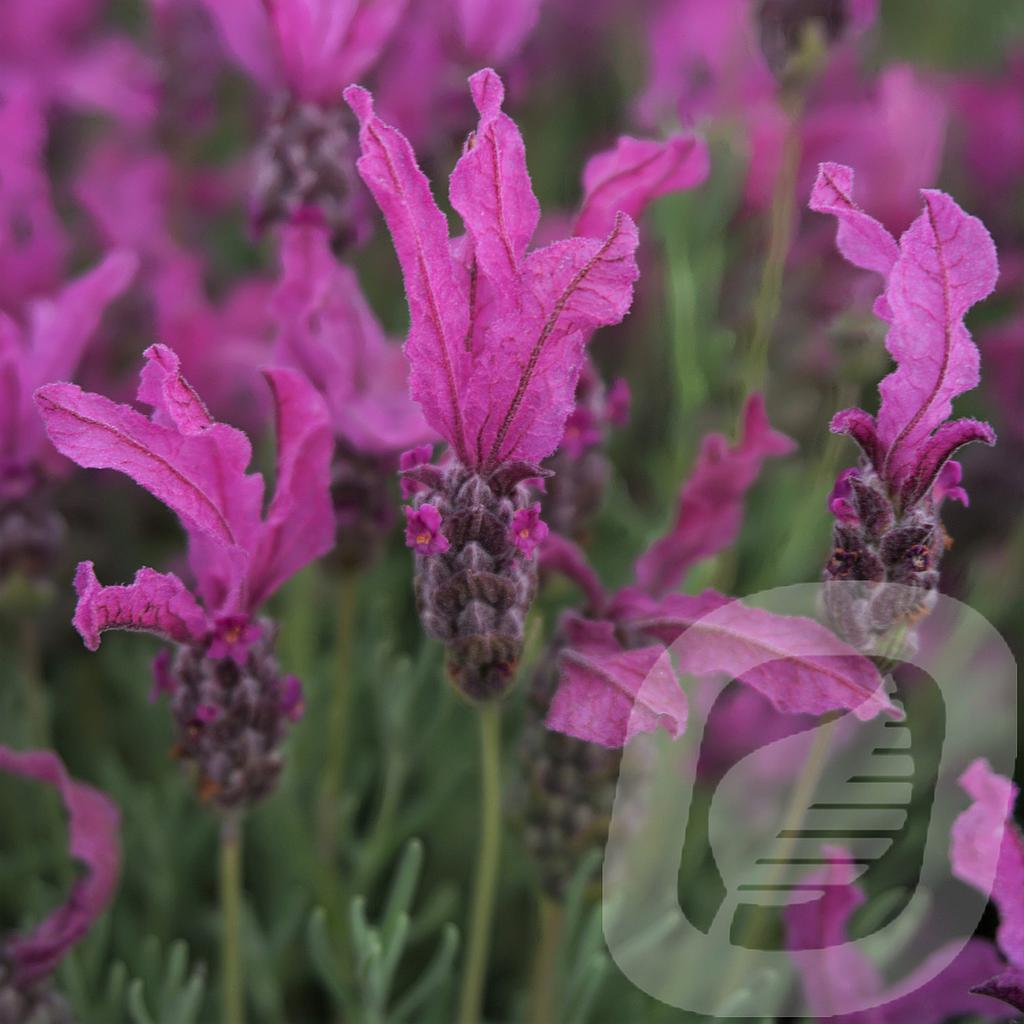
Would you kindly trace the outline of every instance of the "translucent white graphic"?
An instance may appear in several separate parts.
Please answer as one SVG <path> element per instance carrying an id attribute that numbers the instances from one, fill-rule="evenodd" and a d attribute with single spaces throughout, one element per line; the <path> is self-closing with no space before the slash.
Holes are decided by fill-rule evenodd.
<path id="1" fill-rule="evenodd" d="M 948 966 L 969 940 L 985 908 L 986 896 L 952 878 L 949 860 L 950 825 L 969 802 L 956 780 L 975 757 L 987 757 L 995 771 L 1011 776 L 1016 752 L 1016 665 L 1000 633 L 977 612 L 952 598 L 939 597 L 927 620 L 897 639 L 911 638 L 896 658 L 892 637 L 885 652 L 864 651 L 878 657 L 881 684 L 896 710 L 861 721 L 856 712 L 809 721 L 805 731 L 769 742 L 730 765 L 719 778 L 696 780 L 707 717 L 727 686 L 742 687 L 742 682 L 680 676 L 690 707 L 686 735 L 673 742 L 662 734 L 639 736 L 625 749 L 604 864 L 603 922 L 608 949 L 619 968 L 636 986 L 668 1005 L 720 1018 L 809 1013 L 804 981 L 814 979 L 819 1016 L 823 999 L 831 1015 L 866 1010 L 922 985 Z M 830 858 L 841 857 L 850 881 L 885 891 L 858 922 L 862 936 L 823 948 L 788 950 L 780 939 L 780 908 L 826 898 L 819 878 Z M 784 587 L 744 598 L 744 604 L 780 614 L 818 618 L 822 585 Z M 660 665 L 694 662 L 685 656 L 685 645 L 700 642 L 693 628 L 682 635 Z M 797 647 L 789 633 L 779 644 L 794 658 L 826 653 Z M 889 669 L 896 660 L 906 665 L 898 688 Z M 700 620 L 706 637 L 723 609 Z M 901 868 L 893 879 L 890 864 L 897 843 Z"/>

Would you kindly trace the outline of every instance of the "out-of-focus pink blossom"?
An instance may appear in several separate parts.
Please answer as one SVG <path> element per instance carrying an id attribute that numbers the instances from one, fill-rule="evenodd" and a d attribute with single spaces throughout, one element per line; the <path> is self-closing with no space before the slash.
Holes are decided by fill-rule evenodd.
<path id="1" fill-rule="evenodd" d="M 29 303 L 22 323 L 0 312 L 0 497 L 15 497 L 8 491 L 30 483 L 41 466 L 50 462 L 43 432 L 32 398 L 34 390 L 52 379 L 72 377 L 108 305 L 128 287 L 136 268 L 136 258 L 123 250 L 110 254 L 95 267 L 67 285 L 52 298 L 37 298 Z"/>
<path id="2" fill-rule="evenodd" d="M 681 490 L 676 520 L 672 529 L 649 548 L 636 562 L 636 579 L 639 586 L 656 597 L 662 596 L 679 585 L 691 565 L 724 549 L 734 542 L 741 528 L 745 495 L 756 480 L 765 459 L 790 453 L 796 447 L 791 439 L 773 429 L 768 421 L 762 396 L 756 394 L 749 397 L 744 413 L 743 437 L 732 447 L 722 434 L 710 434 L 703 439 L 693 471 Z"/>
<path id="3" fill-rule="evenodd" d="M 403 270 L 412 323 L 405 348 L 411 369 L 411 394 L 420 403 L 428 423 L 442 435 L 464 465 L 489 471 L 514 460 L 540 461 L 558 446 L 571 408 L 586 339 L 600 325 L 618 322 L 628 310 L 635 276 L 636 229 L 628 216 L 621 214 L 606 239 L 568 239 L 528 253 L 540 212 L 526 169 L 524 144 L 513 121 L 500 110 L 504 90 L 496 73 L 486 69 L 471 77 L 471 89 L 481 120 L 451 178 L 451 201 L 466 223 L 467 235 L 452 246 L 444 218 L 404 136 L 374 115 L 370 94 L 355 87 L 345 93 L 361 124 L 360 172 L 384 212 Z"/>
<path id="4" fill-rule="evenodd" d="M 333 445 L 326 410 L 319 395 L 296 371 L 280 368 L 265 371 L 276 409 L 278 444 L 276 491 L 264 513 L 262 476 L 245 472 L 251 457 L 250 443 L 242 432 L 214 420 L 182 374 L 178 358 L 170 349 L 159 345 L 148 348 L 137 397 L 154 408 L 151 417 L 67 383 L 46 384 L 36 392 L 36 400 L 50 439 L 60 452 L 84 467 L 116 469 L 135 480 L 178 515 L 188 535 L 190 560 L 205 610 L 175 576 L 143 569 L 129 586 L 101 587 L 89 563 L 82 563 L 75 583 L 80 597 L 74 620 L 88 647 L 95 649 L 105 628 L 152 631 L 173 641 L 216 645 L 234 656 L 257 639 L 250 629 L 255 612 L 287 578 L 331 547 L 335 531 L 329 493 L 329 468 Z"/>
<path id="5" fill-rule="evenodd" d="M 68 245 L 68 240 L 53 205 L 44 160 L 46 129 L 44 113 L 35 93 L 26 87 L 12 87 L 0 93 L 0 188 L 0 309 L 16 315 L 29 298 L 54 290 L 62 278 Z"/>
<path id="6" fill-rule="evenodd" d="M 848 851 L 842 847 L 824 846 L 826 866 L 808 876 L 801 884 L 806 893 L 818 889 L 819 897 L 791 905 L 784 914 L 786 941 L 800 971 L 807 1007 L 817 1019 L 849 1024 L 940 1024 L 951 1016 L 963 1014 L 991 1015 L 988 1001 L 971 994 L 971 989 L 989 976 L 999 961 L 989 943 L 972 938 L 959 952 L 943 946 L 900 983 L 887 989 L 877 967 L 850 942 L 849 929 L 851 917 L 866 899 L 855 883 L 860 870 Z M 844 1007 L 859 1003 L 868 1004 L 869 1009 L 843 1014 Z M 804 950 L 813 951 L 807 959 L 801 955 Z M 947 964 L 936 973 L 937 963 Z"/>
<path id="7" fill-rule="evenodd" d="M 9 0 L 4 9 L 4 30 L 0 38 L 0 92 L 6 95 L 13 87 L 29 86 L 45 104 L 58 103 L 77 109 L 103 112 L 134 126 L 146 125 L 157 112 L 158 72 L 157 65 L 125 37 L 101 31 L 100 22 L 103 5 L 92 0 L 48 0 L 44 4 L 26 0 Z"/>
<path id="8" fill-rule="evenodd" d="M 408 396 L 407 365 L 399 345 L 387 338 L 363 295 L 354 271 L 336 260 L 330 249 L 329 231 L 319 223 L 307 222 L 286 226 L 281 239 L 281 275 L 273 301 L 278 326 L 277 357 L 282 364 L 298 367 L 325 397 L 336 435 L 358 452 L 393 456 L 434 436 L 418 407 Z"/>
<path id="9" fill-rule="evenodd" d="M 820 161 L 844 162 L 860 167 L 863 190 L 877 216 L 892 230 L 902 230 L 917 212 L 917 190 L 933 181 L 939 170 L 949 108 L 944 89 L 925 80 L 909 66 L 890 65 L 874 80 L 860 71 L 853 48 L 857 35 L 872 23 L 877 13 L 872 3 L 847 4 L 845 34 L 831 50 L 829 66 L 810 90 L 799 124 L 800 156 L 796 186 L 799 196 L 806 193 Z M 780 101 L 779 86 L 767 64 L 758 41 L 755 0 L 721 0 L 710 7 L 699 0 L 668 0 L 654 13 L 649 28 L 650 63 L 648 85 L 637 105 L 642 122 L 660 125 L 673 116 L 689 125 L 713 118 L 737 123 L 750 151 L 744 194 L 749 206 L 762 210 L 770 204 L 782 159 L 789 119 Z"/>
<path id="10" fill-rule="evenodd" d="M 74 884 L 67 900 L 40 923 L 27 932 L 7 937 L 0 942 L 0 952 L 13 969 L 14 986 L 26 989 L 52 973 L 69 948 L 81 939 L 110 903 L 116 889 L 120 872 L 119 810 L 107 796 L 89 785 L 73 780 L 56 754 L 42 750 L 18 752 L 0 744 L 0 771 L 49 785 L 59 793 L 68 817 L 68 853 L 87 870 Z"/>
<path id="11" fill-rule="evenodd" d="M 590 618 L 572 627 L 562 659 L 564 670 L 547 722 L 548 727 L 590 742 L 617 746 L 630 737 L 622 726 L 643 679 L 634 675 L 642 668 L 653 669 L 660 656 L 672 648 L 682 670 L 699 677 L 734 677 L 768 699 L 776 710 L 791 715 L 820 715 L 831 710 L 850 709 L 859 719 L 895 711 L 879 688 L 880 680 L 873 666 L 821 625 L 803 617 L 777 615 L 748 606 L 710 589 L 698 595 L 663 594 L 678 578 L 678 566 L 666 576 L 652 571 L 649 556 L 642 557 L 635 572 L 636 584 L 607 597 L 579 549 L 563 538 L 554 538 L 541 552 L 541 566 L 562 573 L 578 583 L 588 600 Z M 739 502 L 766 454 L 788 450 L 790 442 L 769 428 L 759 398 L 748 404 L 748 433 L 740 449 L 747 454 L 733 469 L 744 483 L 729 500 Z M 734 540 L 739 518 L 731 517 L 729 530 L 710 529 L 703 516 L 683 520 L 672 538 L 658 543 L 690 552 L 690 558 L 707 557 Z M 635 731 L 649 731 L 666 722 L 664 707 L 674 706 L 676 714 L 668 719 L 671 732 L 685 722 L 685 699 L 675 680 L 676 704 L 665 706 L 666 680 L 659 678 L 650 682 L 664 711 L 659 715 L 638 714 Z M 717 477 L 701 465 L 683 491 L 696 507 L 701 488 L 715 484 Z M 602 643 L 589 645 L 582 658 L 575 656 L 573 636 L 598 637 Z"/>
<path id="12" fill-rule="evenodd" d="M 955 876 L 990 896 L 1001 914 L 996 940 L 1009 965 L 974 990 L 1003 1000 L 1019 1010 L 1024 1010 L 1024 837 L 1012 818 L 1018 791 L 1012 780 L 994 773 L 986 760 L 978 759 L 961 775 L 960 784 L 973 801 L 971 806 L 958 817 L 952 826 L 950 857 Z"/>
<path id="13" fill-rule="evenodd" d="M 324 104 L 336 102 L 343 88 L 361 76 L 375 63 L 402 16 L 407 0 L 376 0 L 372 3 L 326 0 L 204 0 L 232 55 L 266 91 L 287 90 L 300 100 Z"/>
<path id="14" fill-rule="evenodd" d="M 965 136 L 965 159 L 972 181 L 977 183 L 977 201 L 1003 203 L 1012 199 L 1012 191 L 1019 186 L 1024 167 L 1024 133 L 1014 129 L 1024 122 L 1024 51 L 1010 55 L 1007 68 L 996 77 L 960 79 L 952 85 L 951 91 L 959 124 Z"/>
<path id="15" fill-rule="evenodd" d="M 620 137 L 614 148 L 598 154 L 588 161 L 583 174 L 584 194 L 574 228 L 574 234 L 586 237 L 603 237 L 612 229 L 617 212 L 623 211 L 637 221 L 647 205 L 658 197 L 698 186 L 706 180 L 710 169 L 708 150 L 704 141 L 690 134 L 679 134 L 663 142 L 626 136 Z"/>

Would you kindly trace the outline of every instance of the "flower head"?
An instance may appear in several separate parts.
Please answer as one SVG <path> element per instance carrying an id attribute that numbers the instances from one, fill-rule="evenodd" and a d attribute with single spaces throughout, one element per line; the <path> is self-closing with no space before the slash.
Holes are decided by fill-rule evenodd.
<path id="1" fill-rule="evenodd" d="M 190 562 L 197 581 L 198 598 L 177 576 L 143 567 L 128 586 L 101 586 L 89 561 L 80 564 L 74 581 L 78 599 L 73 622 L 88 648 L 95 650 L 105 629 L 149 631 L 179 645 L 173 657 L 158 663 L 157 691 L 168 694 L 177 729 L 179 756 L 198 765 L 200 793 L 227 809 L 250 803 L 268 794 L 282 766 L 279 748 L 297 703 L 282 699 L 283 680 L 272 650 L 276 633 L 271 623 L 255 618 L 260 607 L 288 577 L 332 547 L 335 526 L 330 501 L 330 463 L 333 446 L 326 407 L 314 388 L 296 371 L 280 368 L 265 371 L 277 413 L 278 455 L 275 493 L 264 513 L 262 477 L 246 472 L 252 451 L 244 433 L 215 421 L 183 375 L 175 352 L 159 345 L 148 348 L 137 397 L 154 409 L 150 416 L 65 383 L 44 385 L 35 396 L 49 436 L 57 449 L 86 468 L 113 468 L 128 475 L 177 514 L 188 535 Z"/>
<path id="2" fill-rule="evenodd" d="M 85 866 L 86 872 L 76 881 L 66 902 L 30 931 L 0 940 L 0 996 L 6 986 L 4 966 L 11 965 L 13 987 L 25 996 L 52 973 L 69 948 L 81 939 L 109 904 L 116 888 L 120 871 L 119 827 L 120 813 L 112 801 L 93 787 L 71 779 L 59 758 L 51 752 L 42 750 L 18 752 L 0 744 L 0 771 L 47 784 L 59 793 L 68 816 L 68 845 L 70 855 Z"/>
<path id="3" fill-rule="evenodd" d="M 406 506 L 404 510 L 406 518 L 406 545 L 422 555 L 439 554 L 447 551 L 451 544 L 441 531 L 442 515 L 433 504 L 424 503 L 416 507 Z"/>
<path id="4" fill-rule="evenodd" d="M 966 214 L 943 192 L 924 190 L 924 210 L 897 243 L 891 234 L 853 201 L 853 170 L 839 164 L 823 164 L 811 195 L 810 208 L 838 218 L 837 246 L 848 262 L 881 275 L 886 287 L 875 303 L 875 313 L 888 324 L 886 346 L 898 365 L 880 384 L 881 403 L 876 417 L 859 408 L 843 409 L 832 419 L 830 430 L 851 436 L 862 450 L 861 464 L 840 474 L 828 503 L 836 519 L 833 555 L 825 571 L 826 580 L 852 580 L 871 585 L 867 601 L 853 600 L 860 592 L 845 586 L 825 593 L 835 625 L 858 646 L 899 623 L 911 623 L 928 611 L 938 579 L 938 566 L 946 541 L 937 515 L 943 498 L 966 502 L 966 492 L 960 485 L 961 469 L 950 457 L 970 441 L 996 442 L 991 426 L 973 419 L 949 420 L 953 400 L 979 382 L 979 354 L 963 321 L 968 309 L 992 292 L 998 272 L 995 247 L 982 222 Z M 873 586 L 883 581 L 904 586 L 896 609 L 892 592 Z M 881 598 L 892 607 L 883 613 Z"/>

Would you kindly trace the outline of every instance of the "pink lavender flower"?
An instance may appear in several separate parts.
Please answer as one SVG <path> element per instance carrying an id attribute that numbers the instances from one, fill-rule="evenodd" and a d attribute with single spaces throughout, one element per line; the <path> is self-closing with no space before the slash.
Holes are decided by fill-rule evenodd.
<path id="1" fill-rule="evenodd" d="M 273 655 L 274 628 L 256 617 L 261 606 L 281 584 L 304 565 L 328 551 L 334 535 L 329 489 L 332 440 L 326 408 L 317 392 L 299 373 L 282 367 L 265 371 L 276 409 L 278 452 L 275 494 L 264 513 L 262 477 L 246 472 L 252 452 L 245 434 L 211 418 L 204 404 L 183 376 L 175 352 L 157 344 L 147 350 L 137 398 L 153 408 L 151 416 L 62 382 L 39 387 L 35 399 L 54 447 L 83 467 L 115 469 L 129 476 L 177 514 L 188 535 L 190 563 L 197 582 L 197 597 L 177 576 L 142 567 L 128 586 L 101 586 L 90 562 L 80 563 L 74 583 L 79 597 L 73 622 L 90 650 L 96 650 L 104 630 L 121 629 L 151 632 L 180 645 L 168 675 L 173 682 L 172 704 L 183 756 L 199 765 L 202 788 L 225 807 L 251 802 L 267 793 L 281 767 L 278 748 L 284 732 L 280 702 L 281 676 Z M 218 708 L 217 719 L 207 722 L 206 705 Z"/>
<path id="2" fill-rule="evenodd" d="M 345 95 L 361 123 L 359 171 L 384 213 L 403 271 L 411 322 L 405 348 L 410 370 L 410 390 L 430 426 L 448 442 L 453 458 L 444 469 L 423 464 L 405 475 L 424 485 L 413 504 L 431 503 L 443 517 L 450 549 L 439 555 L 418 555 L 417 588 L 422 620 L 430 634 L 447 642 L 453 678 L 464 693 L 482 699 L 499 695 L 509 686 L 522 643 L 523 621 L 536 583 L 533 562 L 519 557 L 511 529 L 513 515 L 532 504 L 526 480 L 544 475 L 537 464 L 557 448 L 570 415 L 587 339 L 598 326 L 619 322 L 629 309 L 635 277 L 636 228 L 627 214 L 618 215 L 605 239 L 571 238 L 532 251 L 529 247 L 541 213 L 527 173 L 524 144 L 516 125 L 501 109 L 504 87 L 493 70 L 473 74 L 469 85 L 481 118 L 450 178 L 450 199 L 466 225 L 466 234 L 453 241 L 406 138 L 375 115 L 370 94 L 354 86 Z"/>
<path id="3" fill-rule="evenodd" d="M 71 779 L 59 758 L 53 752 L 40 750 L 18 752 L 0 744 L 0 772 L 42 782 L 58 791 L 68 817 L 68 844 L 70 856 L 87 869 L 75 882 L 66 901 L 30 931 L 0 938 L 0 1005 L 4 1010 L 6 1019 L 17 1020 L 54 1019 L 65 1019 L 66 1004 L 49 986 L 50 976 L 69 949 L 83 937 L 112 900 L 121 870 L 119 840 L 120 814 L 114 802 L 91 786 Z"/>
<path id="4" fill-rule="evenodd" d="M 376 63 L 402 16 L 407 0 L 377 0 L 373 3 L 340 4 L 327 0 L 204 0 L 234 58 L 273 99 L 267 130 L 256 153 L 252 200 L 253 223 L 259 228 L 286 221 L 310 207 L 318 210 L 328 226 L 335 246 L 340 249 L 362 240 L 369 229 L 365 201 L 353 168 L 356 152 L 349 119 L 340 102 L 342 90 Z"/>
<path id="5" fill-rule="evenodd" d="M 866 1020 L 864 1012 L 842 1013 L 843 1008 L 855 1004 L 873 1003 L 869 1019 L 878 1024 L 940 1024 L 951 1016 L 972 1014 L 989 1018 L 988 1001 L 970 993 L 998 968 L 998 958 L 988 942 L 973 938 L 959 952 L 943 946 L 932 957 L 896 986 L 886 988 L 878 968 L 850 943 L 849 924 L 854 913 L 866 900 L 855 883 L 859 869 L 847 849 L 827 845 L 823 850 L 828 864 L 802 881 L 801 887 L 811 895 L 818 888 L 818 898 L 791 905 L 784 914 L 786 941 L 801 974 L 807 1007 L 815 1018 L 850 1024 Z M 813 962 L 802 958 L 800 950 L 815 950 Z M 936 973 L 936 963 L 948 965 Z"/>
<path id="6" fill-rule="evenodd" d="M 949 420 L 953 399 L 978 385 L 980 356 L 962 319 L 970 307 L 992 292 L 998 273 L 995 247 L 982 222 L 964 213 L 948 195 L 934 190 L 923 191 L 924 210 L 897 243 L 887 230 L 853 201 L 853 170 L 842 165 L 823 164 L 811 196 L 811 209 L 834 215 L 838 221 L 837 247 L 849 262 L 882 275 L 886 287 L 873 308 L 889 326 L 886 344 L 898 367 L 880 383 L 881 403 L 877 418 L 856 407 L 835 414 L 830 430 L 852 436 L 863 452 L 860 466 L 841 475 L 829 503 L 836 520 L 833 557 L 826 570 L 826 579 L 902 583 L 901 607 L 882 612 L 875 600 L 894 601 L 892 594 L 874 587 L 868 610 L 876 618 L 865 621 L 860 601 L 851 603 L 850 587 L 834 588 L 832 613 L 838 628 L 856 644 L 865 643 L 873 633 L 927 612 L 930 593 L 936 588 L 944 535 L 937 514 L 942 497 L 966 498 L 957 469 L 945 469 L 956 450 L 971 441 L 996 442 L 990 425 L 971 419 Z"/>
<path id="7" fill-rule="evenodd" d="M 406 545 L 422 555 L 440 554 L 449 550 L 450 546 L 449 542 L 442 532 L 442 516 L 436 507 L 429 503 L 423 503 L 414 508 L 407 506 L 404 510 L 406 517 Z"/>
<path id="8" fill-rule="evenodd" d="M 51 298 L 30 300 L 22 316 L 15 319 L 0 312 L 0 579 L 14 573 L 37 579 L 46 574 L 63 536 L 64 525 L 47 496 L 47 483 L 62 469 L 49 449 L 32 400 L 34 389 L 53 378 L 72 376 L 109 303 L 124 291 L 135 272 L 136 260 L 127 252 L 114 252 Z"/>
<path id="9" fill-rule="evenodd" d="M 1009 964 L 991 970 L 989 979 L 977 984 L 973 991 L 1000 999 L 1019 1010 L 1024 1010 L 1024 837 L 1012 817 L 1019 790 L 1011 780 L 995 773 L 985 759 L 977 759 L 960 777 L 960 785 L 972 799 L 972 805 L 957 818 L 952 827 L 950 858 L 955 876 L 990 896 L 1001 916 L 996 941 Z"/>
<path id="10" fill-rule="evenodd" d="M 510 533 L 512 543 L 525 557 L 530 557 L 538 545 L 548 536 L 549 528 L 541 519 L 541 507 L 539 503 L 535 503 L 529 507 L 517 509 L 512 518 Z"/>

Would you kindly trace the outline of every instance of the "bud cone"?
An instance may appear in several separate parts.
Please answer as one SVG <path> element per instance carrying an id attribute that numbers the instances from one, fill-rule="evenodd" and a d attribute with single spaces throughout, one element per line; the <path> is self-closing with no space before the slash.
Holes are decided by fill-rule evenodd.
<path id="1" fill-rule="evenodd" d="M 333 463 L 331 492 L 336 522 L 336 545 L 328 557 L 330 561 L 346 571 L 358 570 L 373 562 L 379 553 L 385 539 L 395 525 L 394 500 L 390 484 L 394 471 L 394 458 L 362 454 L 339 442 Z"/>
<path id="2" fill-rule="evenodd" d="M 582 858 L 590 849 L 603 844 L 606 838 L 622 751 L 609 749 L 548 730 L 544 722 L 558 679 L 558 655 L 562 642 L 556 638 L 531 680 L 527 703 L 527 716 L 519 748 L 519 758 L 525 784 L 524 841 L 539 870 L 544 891 L 554 899 L 561 899 Z"/>
<path id="3" fill-rule="evenodd" d="M 531 504 L 531 495 L 523 480 L 543 475 L 539 467 L 516 463 L 485 476 L 459 465 L 435 472 L 426 490 L 418 492 L 414 504 L 432 503 L 443 516 L 444 532 L 450 546 L 444 553 L 416 556 L 416 596 L 421 619 L 427 634 L 446 643 L 451 677 L 458 690 L 474 702 L 499 698 L 511 687 L 523 643 L 525 618 L 537 586 L 536 562 L 532 557 L 523 557 L 511 538 L 513 514 Z"/>
<path id="4" fill-rule="evenodd" d="M 46 489 L 39 483 L 34 474 L 19 474 L 15 477 L 12 473 L 9 479 L 0 479 L 0 582 L 12 576 L 18 575 L 30 580 L 40 580 L 46 578 L 63 543 L 66 531 L 64 520 L 53 507 Z"/>
<path id="5" fill-rule="evenodd" d="M 253 218 L 257 230 L 264 230 L 272 224 L 289 221 L 303 210 L 316 209 L 331 232 L 333 249 L 340 253 L 363 240 L 369 223 L 366 198 L 355 168 L 358 148 L 352 115 L 342 105 L 322 106 L 281 96 L 273 104 L 268 127 L 255 155 L 255 176 L 252 195 Z"/>
<path id="6" fill-rule="evenodd" d="M 911 626 L 929 613 L 936 599 L 941 557 L 947 542 L 934 502 L 929 497 L 898 516 L 874 470 L 863 468 L 850 481 L 851 505 L 857 516 L 836 522 L 833 533 L 833 554 L 823 573 L 826 607 L 835 630 L 848 642 L 859 649 L 869 647 L 895 629 Z M 844 586 L 828 586 L 834 582 L 843 582 Z"/>
<path id="7" fill-rule="evenodd" d="M 262 635 L 253 645 L 241 666 L 232 657 L 210 658 L 200 647 L 184 646 L 177 650 L 168 672 L 167 688 L 171 690 L 171 707 L 177 734 L 177 753 L 182 760 L 194 766 L 198 775 L 197 787 L 201 797 L 226 810 L 248 807 L 269 795 L 284 764 L 280 749 L 291 720 L 285 698 L 286 684 L 273 653 L 274 631 L 270 623 L 262 623 Z"/>

